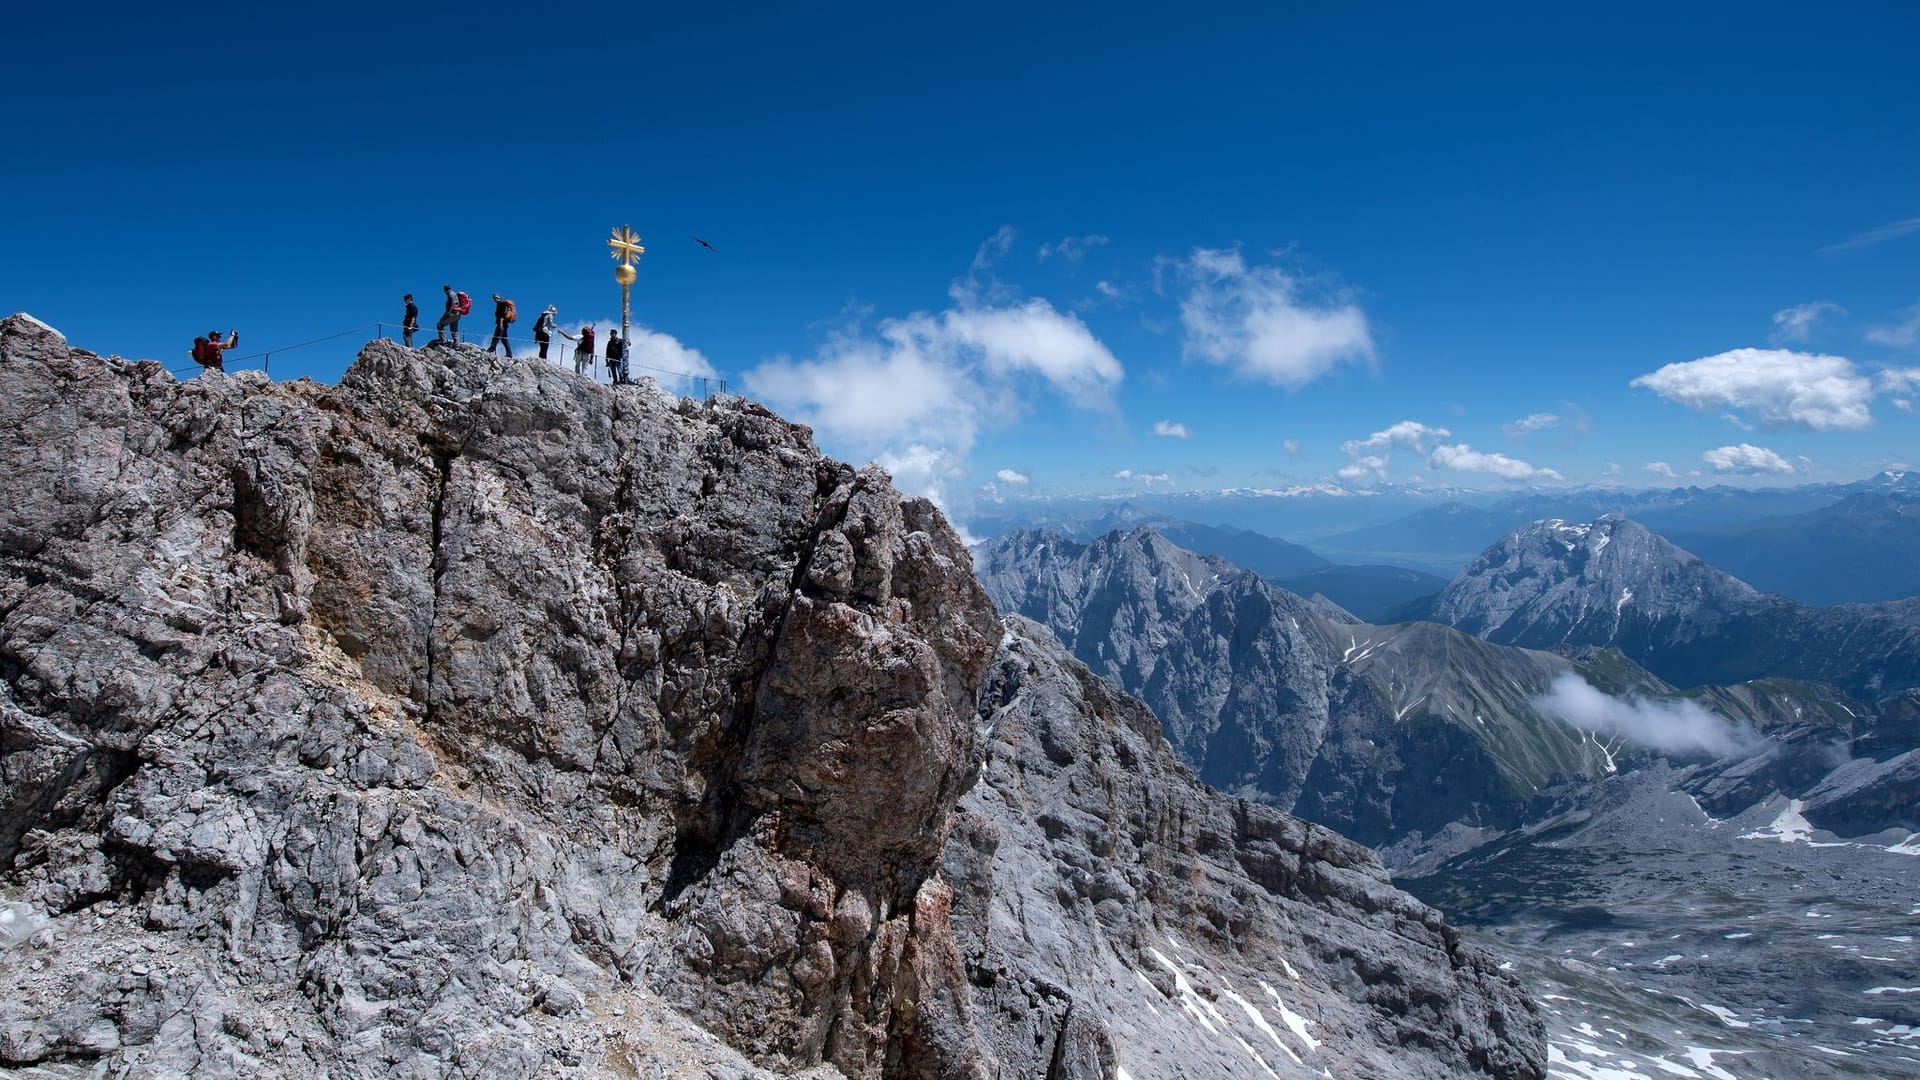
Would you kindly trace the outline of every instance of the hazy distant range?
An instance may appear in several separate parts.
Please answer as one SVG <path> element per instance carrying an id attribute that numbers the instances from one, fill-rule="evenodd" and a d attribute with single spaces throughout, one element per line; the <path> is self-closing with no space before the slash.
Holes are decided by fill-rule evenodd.
<path id="1" fill-rule="evenodd" d="M 1522 525 L 1549 517 L 1581 522 L 1620 513 L 1761 590 L 1812 604 L 1898 599 L 1920 594 L 1920 472 L 1888 471 L 1856 482 L 1759 489 L 1724 486 L 1629 490 L 1589 488 L 1515 493 L 1398 485 L 1354 489 L 1325 484 L 1099 497 L 1010 498 L 978 505 L 968 525 L 973 533 L 986 539 L 1016 528 L 1042 527 L 1084 541 L 1116 529 L 1149 522 L 1190 550 L 1219 555 L 1301 593 L 1321 592 L 1369 620 L 1390 616 L 1397 604 L 1435 592 L 1489 545 Z"/>

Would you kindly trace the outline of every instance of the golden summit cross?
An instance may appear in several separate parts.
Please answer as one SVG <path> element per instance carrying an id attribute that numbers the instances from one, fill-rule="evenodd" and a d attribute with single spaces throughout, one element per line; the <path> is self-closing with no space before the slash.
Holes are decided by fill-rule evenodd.
<path id="1" fill-rule="evenodd" d="M 612 257 L 620 261 L 623 266 L 633 265 L 644 254 L 645 248 L 640 244 L 641 237 L 626 225 L 615 229 L 607 243 L 612 250 Z"/>
<path id="2" fill-rule="evenodd" d="M 646 250 L 640 243 L 641 237 L 628 226 L 624 225 L 613 230 L 607 244 L 612 251 L 612 257 L 618 261 L 614 276 L 621 289 L 621 327 L 620 336 L 623 342 L 630 339 L 630 297 L 631 287 L 637 279 L 637 270 L 635 264 Z"/>

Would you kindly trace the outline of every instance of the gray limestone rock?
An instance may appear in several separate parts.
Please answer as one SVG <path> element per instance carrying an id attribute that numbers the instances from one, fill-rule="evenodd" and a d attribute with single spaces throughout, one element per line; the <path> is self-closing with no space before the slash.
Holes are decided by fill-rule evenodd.
<path id="1" fill-rule="evenodd" d="M 1539 1014 L 1485 955 L 1465 945 L 1437 913 L 1394 889 L 1373 852 L 1321 826 L 1207 789 L 1176 759 L 1149 710 L 1093 675 L 1035 623 L 1013 616 L 982 700 L 990 747 L 979 782 L 963 801 L 940 876 L 953 889 L 953 932 L 971 984 L 976 1026 L 1007 1076 L 1104 1076 L 1111 1066 L 1133 1077 L 1238 1076 L 1444 1077 L 1544 1075 Z"/>
<path id="2" fill-rule="evenodd" d="M 971 1077 L 1024 1074 L 1044 1036 L 1055 1076 L 1151 1075 L 1145 1029 L 1121 1027 L 1079 969 L 1088 906 L 1117 905 L 1130 945 L 1112 954 L 1155 985 L 1125 1016 L 1175 1016 L 1226 991 L 1210 977 L 1147 963 L 1151 927 L 1179 928 L 1239 988 L 1267 969 L 1254 940 L 1296 941 L 1279 911 L 1302 926 L 1299 1008 L 1346 1075 L 1540 1075 L 1538 1028 L 1512 990 L 1346 841 L 1203 794 L 1171 764 L 1138 706 L 1114 698 L 1102 709 L 1132 718 L 1127 754 L 1178 797 L 1162 797 L 1102 740 L 1066 724 L 1039 744 L 1082 764 L 1071 784 L 1125 798 L 989 819 L 979 801 L 1016 797 L 1028 750 L 988 667 L 1014 653 L 963 547 L 933 507 L 818 453 L 809 433 L 740 398 L 682 401 L 646 383 L 610 390 L 538 362 L 500 360 L 471 347 L 368 345 L 337 388 L 234 372 L 177 383 L 159 364 L 93 356 L 29 319 L 0 324 L 0 923 L 0 1065 L 79 1075 L 238 1077 L 648 1076 Z M 1050 908 L 996 909 L 983 896 L 1051 889 Z M 997 995 L 977 982 L 986 962 L 1024 973 Z"/>

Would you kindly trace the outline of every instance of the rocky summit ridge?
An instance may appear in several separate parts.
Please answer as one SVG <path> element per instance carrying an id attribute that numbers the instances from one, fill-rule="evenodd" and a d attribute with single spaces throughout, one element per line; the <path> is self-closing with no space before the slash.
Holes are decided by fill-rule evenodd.
<path id="1" fill-rule="evenodd" d="M 540 363 L 371 342 L 336 387 L 237 373 L 176 382 L 158 363 L 94 356 L 26 316 L 0 321 L 0 974 L 0 1065 L 42 1076 L 611 1077 L 1542 1077 L 1542 1021 L 1512 980 L 1425 906 L 1393 888 L 1371 852 L 1319 826 L 1209 792 L 1179 765 L 1147 709 L 1107 688 L 1034 624 L 998 618 L 954 533 L 931 505 L 819 453 L 809 433 L 740 398 L 684 401 L 647 384 L 609 390 Z"/>

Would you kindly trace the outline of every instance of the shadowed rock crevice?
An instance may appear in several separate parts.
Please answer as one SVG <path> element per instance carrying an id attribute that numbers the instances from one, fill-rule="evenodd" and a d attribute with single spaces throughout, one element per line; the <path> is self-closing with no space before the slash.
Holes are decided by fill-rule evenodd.
<path id="1" fill-rule="evenodd" d="M 427 632 L 421 643 L 423 675 L 419 700 L 423 708 L 422 726 L 429 731 L 437 730 L 435 711 L 436 691 L 435 663 L 438 650 L 432 636 L 433 629 L 441 624 L 441 580 L 446 568 L 446 555 L 444 547 L 444 527 L 447 493 L 451 485 L 456 451 L 443 447 L 431 449 L 434 477 L 427 558 L 427 574 L 431 583 L 426 626 Z"/>

